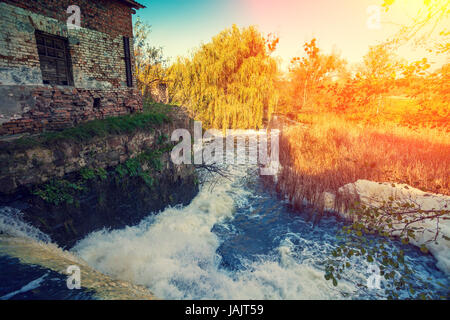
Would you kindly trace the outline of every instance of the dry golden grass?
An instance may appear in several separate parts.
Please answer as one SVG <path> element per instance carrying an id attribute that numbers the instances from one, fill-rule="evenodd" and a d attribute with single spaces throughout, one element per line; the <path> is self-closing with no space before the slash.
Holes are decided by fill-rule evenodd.
<path id="1" fill-rule="evenodd" d="M 290 127 L 283 131 L 280 141 L 280 160 L 283 167 L 280 178 L 284 184 L 284 190 L 289 195 L 297 193 L 304 199 L 314 203 L 318 194 L 327 191 L 335 193 L 342 186 L 360 179 L 366 179 L 379 182 L 392 182 L 405 183 L 425 191 L 450 195 L 450 135 L 446 132 L 429 129 L 413 129 L 387 124 L 375 126 L 364 125 L 349 121 L 332 114 L 307 115 L 306 125 Z"/>

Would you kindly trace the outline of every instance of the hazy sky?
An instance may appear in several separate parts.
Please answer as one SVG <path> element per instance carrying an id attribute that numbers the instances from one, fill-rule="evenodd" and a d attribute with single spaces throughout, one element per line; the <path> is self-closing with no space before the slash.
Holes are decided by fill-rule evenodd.
<path id="1" fill-rule="evenodd" d="M 152 26 L 151 44 L 163 47 L 165 55 L 172 58 L 188 54 L 203 43 L 209 42 L 212 37 L 234 23 L 240 26 L 256 25 L 263 34 L 274 33 L 279 34 L 280 40 L 275 56 L 282 58 L 284 68 L 292 57 L 303 54 L 302 44 L 316 36 L 320 48 L 327 52 L 336 50 L 351 63 L 359 62 L 368 49 L 369 45 L 374 45 L 395 33 L 401 23 L 409 21 L 417 11 L 423 0 L 398 0 L 388 13 L 382 11 L 380 29 L 370 28 L 367 24 L 370 19 L 369 6 L 381 6 L 383 0 L 193 0 L 137 0 L 148 7 L 138 11 L 137 15 Z M 408 49 L 401 53 L 402 57 L 410 59 L 420 56 L 420 52 L 416 53 Z"/>

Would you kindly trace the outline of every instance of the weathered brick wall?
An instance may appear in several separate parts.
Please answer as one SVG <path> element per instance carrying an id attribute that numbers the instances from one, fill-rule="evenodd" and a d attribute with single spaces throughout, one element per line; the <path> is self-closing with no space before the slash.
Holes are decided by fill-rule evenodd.
<path id="1" fill-rule="evenodd" d="M 60 86 L 56 87 L 33 87 L 21 86 L 19 87 L 10 87 L 8 98 L 26 106 L 24 113 L 20 115 L 20 118 L 11 120 L 3 124 L 0 128 L 0 135 L 11 134 L 16 134 L 28 132 L 39 132 L 45 130 L 56 130 L 76 125 L 81 122 L 113 116 L 123 115 L 140 111 L 142 108 L 142 97 L 132 88 L 128 89 L 110 90 L 91 90 Z M 100 105 L 95 107 L 94 103 L 94 99 L 100 99 Z"/>
<path id="2" fill-rule="evenodd" d="M 111 35 L 112 37 L 116 37 L 120 35 L 125 36 L 132 37 L 132 19 L 131 17 L 133 9 L 119 0 L 0 0 L 2 2 L 57 20 L 65 24 L 69 15 L 65 12 L 70 5 L 76 5 L 80 7 L 81 11 L 81 27 L 97 31 Z"/>
<path id="3" fill-rule="evenodd" d="M 132 8 L 119 1 L 96 0 L 92 1 L 38 0 L 34 1 L 16 0 L 0 0 L 0 126 L 0 135 L 61 128 L 83 121 L 137 111 L 142 108 L 142 98 L 136 88 L 128 88 L 126 84 L 126 73 L 124 57 L 123 36 L 132 37 Z M 73 87 L 43 85 L 39 57 L 37 50 L 35 35 L 36 30 L 68 39 L 74 83 Z M 78 5 L 81 9 L 81 29 L 68 29 L 66 24 L 68 16 L 66 10 L 69 5 Z M 100 103 L 94 106 L 94 98 L 100 99 Z"/>

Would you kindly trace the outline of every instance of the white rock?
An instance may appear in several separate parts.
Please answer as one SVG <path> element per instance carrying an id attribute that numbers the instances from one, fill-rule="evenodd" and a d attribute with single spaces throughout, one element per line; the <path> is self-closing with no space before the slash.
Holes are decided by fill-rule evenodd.
<path id="1" fill-rule="evenodd" d="M 395 201 L 413 203 L 418 208 L 422 210 L 445 210 L 450 211 L 450 196 L 438 194 L 428 193 L 405 184 L 391 183 L 380 183 L 367 180 L 359 180 L 355 182 L 345 185 L 338 190 L 340 195 L 346 194 L 352 196 L 359 197 L 360 203 L 369 206 L 378 207 L 382 205 L 384 201 L 389 202 L 391 198 Z M 421 227 L 428 230 L 423 233 L 416 233 L 416 239 L 411 239 L 411 243 L 418 246 L 425 245 L 437 260 L 437 267 L 447 274 L 450 274 L 450 241 L 446 240 L 443 236 L 450 238 L 450 220 L 439 219 L 439 234 L 436 241 L 432 241 L 435 237 L 436 219 L 413 223 L 411 226 Z M 343 218 L 353 220 L 349 213 L 342 208 L 335 210 L 337 206 L 335 202 L 336 196 L 328 192 L 322 193 L 324 208 L 330 210 L 337 211 Z M 404 224 L 400 223 L 394 226 L 399 227 L 404 226 Z M 448 214 L 447 218 L 450 218 Z"/>

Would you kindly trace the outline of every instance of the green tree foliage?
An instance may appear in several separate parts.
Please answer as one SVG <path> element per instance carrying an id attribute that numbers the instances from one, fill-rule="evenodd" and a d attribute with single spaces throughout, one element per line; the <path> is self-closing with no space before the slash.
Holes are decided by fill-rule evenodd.
<path id="1" fill-rule="evenodd" d="M 450 0 L 423 0 L 423 4 L 409 24 L 403 25 L 398 32 L 387 44 L 394 49 L 406 44 L 426 49 L 430 56 L 404 66 L 403 68 L 401 85 L 408 90 L 409 96 L 415 100 L 421 109 L 419 113 L 409 117 L 405 122 L 441 128 L 448 131 L 449 125 L 450 108 L 448 106 L 450 99 L 449 75 L 450 67 L 448 60 L 450 49 L 450 33 L 448 29 L 450 16 Z M 447 61 L 439 69 L 431 71 L 430 60 Z M 385 0 L 383 5 L 387 11 L 402 0 Z"/>
<path id="2" fill-rule="evenodd" d="M 414 270 L 414 266 L 406 261 L 403 250 L 392 248 L 389 243 L 392 240 L 399 238 L 404 246 L 414 241 L 427 231 L 434 235 L 426 243 L 437 242 L 440 237 L 439 241 L 450 241 L 448 237 L 440 235 L 440 221 L 449 219 L 450 210 L 423 210 L 417 205 L 411 202 L 396 200 L 390 197 L 389 201 L 384 201 L 378 206 L 368 206 L 356 203 L 351 212 L 353 219 L 353 223 L 343 227 L 338 237 L 342 242 L 341 246 L 331 252 L 330 258 L 327 262 L 325 278 L 337 286 L 344 270 L 350 268 L 357 261 L 351 258 L 357 256 L 363 257 L 367 262 L 376 264 L 380 270 L 380 274 L 383 278 L 384 295 L 390 299 L 400 299 L 399 291 L 408 292 L 408 298 L 415 299 L 449 299 L 444 293 L 446 288 L 443 284 L 437 283 L 438 288 L 432 288 L 429 279 L 421 278 Z M 428 250 L 424 242 L 419 249 L 426 255 Z M 361 287 L 366 288 L 366 283 L 360 283 Z M 427 225 L 422 224 L 422 222 L 432 222 Z"/>
<path id="3" fill-rule="evenodd" d="M 292 103 L 297 110 L 302 109 L 314 109 L 316 111 L 322 107 L 330 107 L 334 102 L 333 97 L 327 94 L 327 88 L 337 78 L 342 78 L 345 73 L 345 64 L 347 63 L 336 54 L 322 54 L 316 44 L 316 38 L 304 44 L 305 57 L 295 57 L 291 60 L 290 73 Z"/>
<path id="4" fill-rule="evenodd" d="M 138 87 L 144 97 L 149 97 L 151 89 L 159 83 L 164 83 L 166 79 L 166 71 L 165 64 L 166 62 L 163 56 L 162 49 L 149 44 L 149 36 L 152 28 L 138 17 L 133 28 L 134 34 L 134 47 L 135 67 L 135 71 Z"/>
<path id="5" fill-rule="evenodd" d="M 349 79 L 342 85 L 334 84 L 331 88 L 331 92 L 338 97 L 334 109 L 340 111 L 363 112 L 371 112 L 375 109 L 377 114 L 383 109 L 384 99 L 394 88 L 396 84 L 396 79 L 401 67 L 399 60 L 391 50 L 385 45 L 372 46 L 364 57 L 363 62 L 359 67 L 355 76 Z"/>
<path id="6" fill-rule="evenodd" d="M 435 71 L 430 71 L 430 65 L 427 58 L 423 59 L 404 66 L 403 77 L 400 84 L 407 88 L 408 96 L 416 101 L 420 108 L 419 112 L 415 115 L 411 115 L 403 121 L 413 123 L 421 123 L 429 126 L 450 130 L 450 124 L 448 120 L 450 117 L 450 110 L 449 106 L 450 96 L 450 63 L 445 64 Z"/>
<path id="7" fill-rule="evenodd" d="M 169 68 L 169 94 L 171 101 L 185 106 L 194 118 L 203 122 L 204 127 L 221 129 L 230 128 L 235 129 L 261 128 L 265 119 L 272 113 L 277 101 L 275 82 L 277 75 L 277 62 L 269 55 L 274 51 L 278 38 L 264 38 L 255 27 L 251 27 L 240 29 L 234 24 L 231 29 L 226 29 L 213 38 L 211 42 L 203 45 L 193 54 L 192 59 L 180 58 Z"/>
<path id="8" fill-rule="evenodd" d="M 390 45 L 396 46 L 411 42 L 416 46 L 425 48 L 430 52 L 442 53 L 450 51 L 449 40 L 450 34 L 448 31 L 450 8 L 450 0 L 423 0 L 423 4 L 408 24 L 402 25 L 398 32 L 389 42 Z M 386 11 L 398 3 L 408 4 L 408 0 L 384 0 L 383 6 Z"/>

